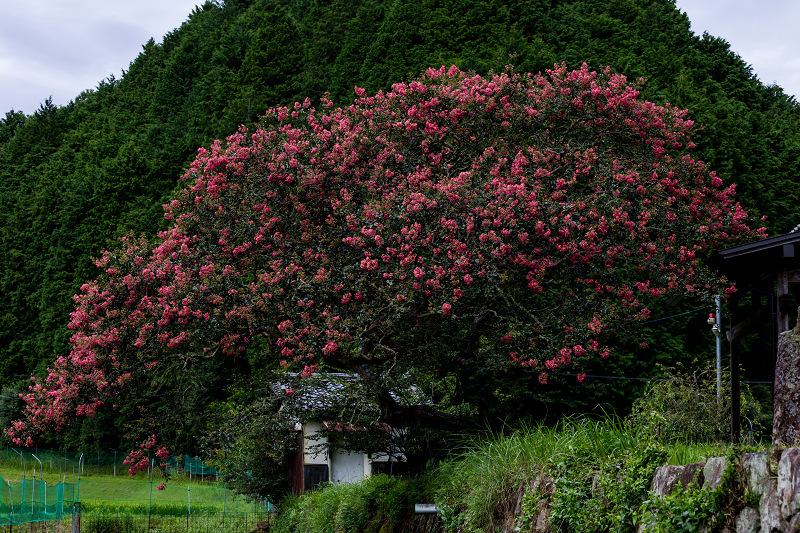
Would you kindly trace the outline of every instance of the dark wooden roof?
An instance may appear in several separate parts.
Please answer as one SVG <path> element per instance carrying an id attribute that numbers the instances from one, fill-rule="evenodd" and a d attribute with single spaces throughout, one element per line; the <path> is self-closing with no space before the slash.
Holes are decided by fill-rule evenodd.
<path id="1" fill-rule="evenodd" d="M 800 268 L 800 231 L 790 233 L 767 239 L 721 250 L 715 256 L 715 262 L 718 268 L 732 279 L 740 279 L 747 278 L 753 280 L 763 276 L 770 276 L 780 270 Z"/>

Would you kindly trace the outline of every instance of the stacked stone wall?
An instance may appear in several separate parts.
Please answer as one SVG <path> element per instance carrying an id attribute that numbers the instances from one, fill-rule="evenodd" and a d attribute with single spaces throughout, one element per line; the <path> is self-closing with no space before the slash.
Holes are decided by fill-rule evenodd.
<path id="1" fill-rule="evenodd" d="M 727 501 L 726 515 L 723 520 L 701 527 L 699 531 L 705 533 L 800 533 L 800 447 L 783 449 L 776 448 L 769 452 L 744 453 L 732 460 L 725 457 L 713 457 L 704 462 L 685 465 L 666 465 L 655 469 L 650 489 L 652 499 L 664 498 L 681 487 L 686 489 L 697 488 L 726 491 Z M 547 520 L 548 510 L 545 504 L 539 511 L 539 516 L 527 522 L 532 524 L 531 533 L 549 533 L 558 530 Z M 641 523 L 638 528 L 639 533 L 657 529 L 653 524 Z M 507 531 L 522 531 L 519 520 Z"/>

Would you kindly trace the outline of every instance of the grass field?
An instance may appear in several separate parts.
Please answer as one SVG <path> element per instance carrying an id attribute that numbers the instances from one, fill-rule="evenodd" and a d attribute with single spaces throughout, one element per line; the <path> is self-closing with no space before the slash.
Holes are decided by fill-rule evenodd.
<path id="1" fill-rule="evenodd" d="M 133 532 L 150 530 L 224 533 L 238 531 L 253 531 L 258 522 L 268 520 L 269 502 L 254 502 L 233 493 L 213 477 L 190 475 L 183 472 L 173 472 L 163 491 L 157 487 L 165 482 L 158 471 L 154 471 L 152 481 L 147 471 L 131 477 L 126 468 L 109 466 L 84 466 L 81 474 L 72 464 L 57 460 L 52 463 L 40 455 L 41 464 L 28 458 L 24 467 L 20 458 L 5 457 L 0 452 L 0 476 L 13 488 L 0 491 L 4 505 L 11 494 L 19 507 L 23 471 L 27 480 L 31 480 L 35 473 L 37 480 L 43 480 L 50 486 L 66 482 L 64 502 L 65 518 L 57 523 L 40 523 L 36 526 L 43 531 L 58 531 L 59 526 L 71 530 L 71 511 L 73 502 L 80 501 L 82 530 L 91 533 Z M 36 496 L 35 489 L 28 488 L 32 496 Z M 25 494 L 27 501 L 32 497 Z"/>

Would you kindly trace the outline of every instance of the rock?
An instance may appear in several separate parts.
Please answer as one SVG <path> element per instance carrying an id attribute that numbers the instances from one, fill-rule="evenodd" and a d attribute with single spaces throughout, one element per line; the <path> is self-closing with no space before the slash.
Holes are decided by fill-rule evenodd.
<path id="1" fill-rule="evenodd" d="M 702 485 L 703 481 L 703 473 L 704 463 L 695 463 L 691 464 L 685 465 L 683 474 L 680 477 L 680 482 L 683 487 L 687 487 L 691 484 Z"/>
<path id="2" fill-rule="evenodd" d="M 725 471 L 728 465 L 728 459 L 725 457 L 713 457 L 708 459 L 703 468 L 703 478 L 704 476 L 703 488 L 707 488 L 713 490 L 717 488 L 720 484 Z"/>
<path id="3" fill-rule="evenodd" d="M 551 524 L 549 518 L 549 508 L 546 506 L 542 506 L 538 515 L 533 531 L 536 533 L 546 533 L 551 531 Z"/>
<path id="4" fill-rule="evenodd" d="M 796 533 L 800 532 L 800 514 L 797 514 L 790 520 L 788 530 L 789 533 Z"/>
<path id="5" fill-rule="evenodd" d="M 662 497 L 671 493 L 679 482 L 684 488 L 693 483 L 699 483 L 699 475 L 702 471 L 704 463 L 696 463 L 687 465 L 667 465 L 656 468 L 651 486 L 651 491 L 656 495 Z"/>
<path id="6" fill-rule="evenodd" d="M 768 491 L 769 487 L 770 474 L 769 467 L 769 459 L 766 452 L 746 453 L 742 458 L 742 466 L 745 487 L 748 492 L 758 498 Z"/>
<path id="7" fill-rule="evenodd" d="M 520 497 L 512 530 L 517 531 L 522 531 L 523 522 L 529 519 L 532 527 L 531 531 L 538 533 L 544 533 L 549 531 L 550 525 L 548 518 L 549 500 L 554 490 L 553 482 L 551 478 L 541 473 L 531 482 L 525 490 L 525 494 L 538 495 L 535 509 L 527 509 L 529 516 L 523 516 L 523 503 L 526 496 Z"/>
<path id="8" fill-rule="evenodd" d="M 800 448 L 791 448 L 784 451 L 778 466 L 777 497 L 780 503 L 780 508 L 782 517 L 787 520 L 800 511 Z"/>
<path id="9" fill-rule="evenodd" d="M 533 483 L 530 488 L 530 490 L 535 492 L 537 491 L 541 494 L 548 496 L 552 495 L 554 491 L 553 479 L 549 476 L 543 474 L 539 474 L 535 479 Z"/>
<path id="10" fill-rule="evenodd" d="M 761 519 L 761 533 L 784 533 L 788 527 L 787 521 L 782 518 L 779 499 L 777 493 L 777 483 L 772 479 L 771 488 L 763 495 L 760 502 L 759 511 Z"/>
<path id="11" fill-rule="evenodd" d="M 768 451 L 769 457 L 769 470 L 771 475 L 777 476 L 778 467 L 780 460 L 782 454 L 785 448 L 781 446 L 774 446 Z"/>
<path id="12" fill-rule="evenodd" d="M 759 512 L 755 509 L 751 507 L 745 507 L 735 519 L 735 529 L 736 533 L 758 533 L 760 529 L 761 523 Z"/>
<path id="13" fill-rule="evenodd" d="M 650 489 L 656 496 L 662 497 L 671 493 L 676 482 L 683 469 L 681 466 L 675 465 L 666 465 L 664 466 L 656 467 Z"/>
<path id="14" fill-rule="evenodd" d="M 793 445 L 800 444 L 800 321 L 795 329 L 782 333 L 779 338 L 774 384 L 774 403 L 773 444 Z"/>

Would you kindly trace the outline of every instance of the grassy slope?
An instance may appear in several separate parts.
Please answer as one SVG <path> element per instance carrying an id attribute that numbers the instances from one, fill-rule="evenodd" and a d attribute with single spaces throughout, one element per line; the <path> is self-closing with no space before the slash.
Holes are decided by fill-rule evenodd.
<path id="1" fill-rule="evenodd" d="M 213 481 L 202 481 L 194 475 L 191 480 L 183 473 L 174 474 L 163 491 L 156 488 L 165 481 L 158 475 L 153 476 L 152 488 L 147 472 L 132 477 L 128 476 L 127 469 L 118 467 L 115 476 L 111 467 L 101 468 L 99 474 L 94 467 L 85 467 L 82 475 L 75 475 L 76 489 L 75 500 L 79 499 L 87 511 L 146 513 L 152 496 L 152 506 L 167 514 L 186 514 L 190 502 L 194 513 L 218 512 L 235 513 L 253 512 L 254 504 L 226 489 L 224 484 Z M 0 478 L 13 485 L 23 478 L 23 469 L 20 461 L 0 461 Z M 59 468 L 50 469 L 48 463 L 44 463 L 44 479 L 50 486 L 59 482 Z M 70 483 L 74 482 L 71 469 L 62 471 L 61 480 Z M 33 476 L 33 468 L 28 461 L 25 473 L 27 480 Z M 42 479 L 42 473 L 37 464 L 36 473 L 37 479 Z"/>
<path id="2" fill-rule="evenodd" d="M 567 531 L 606 531 L 616 523 L 614 531 L 634 531 L 638 506 L 646 500 L 654 467 L 664 464 L 687 464 L 730 454 L 730 448 L 723 444 L 657 444 L 647 430 L 626 426 L 620 419 L 596 420 L 575 418 L 563 421 L 555 427 L 537 426 L 474 440 L 466 444 L 454 457 L 414 479 L 376 478 L 351 486 L 329 486 L 321 490 L 278 503 L 282 511 L 272 529 L 278 533 L 335 531 L 354 532 L 402 531 L 420 519 L 413 514 L 414 503 L 437 503 L 442 510 L 441 519 L 456 531 L 502 531 L 517 518 L 518 505 L 523 505 L 523 515 L 535 514 L 536 492 L 532 490 L 539 480 L 561 492 L 549 505 Z M 592 500 L 594 483 L 605 493 L 608 499 Z M 547 500 L 550 489 L 545 489 L 540 498 Z"/>

